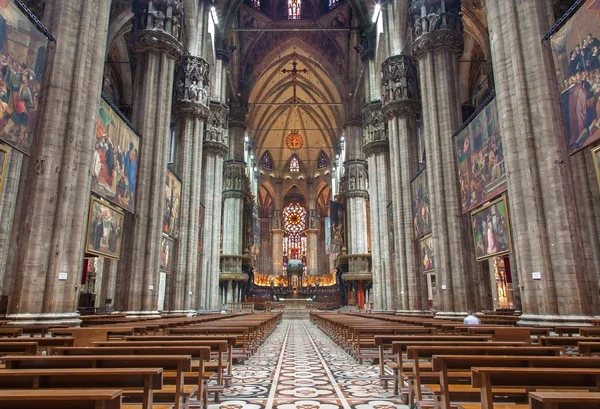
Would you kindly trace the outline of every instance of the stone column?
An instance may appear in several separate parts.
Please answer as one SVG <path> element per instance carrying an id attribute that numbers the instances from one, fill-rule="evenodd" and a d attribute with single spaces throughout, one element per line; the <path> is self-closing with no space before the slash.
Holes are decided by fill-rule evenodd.
<path id="1" fill-rule="evenodd" d="M 132 121 L 143 137 L 141 146 L 136 195 L 135 216 L 126 218 L 123 255 L 120 264 L 120 273 L 128 277 L 118 289 L 119 301 L 116 307 L 133 315 L 157 314 L 159 279 L 159 263 L 165 191 L 166 165 L 171 116 L 171 108 L 175 62 L 181 57 L 183 50 L 180 40 L 180 31 L 177 27 L 183 17 L 183 10 L 175 6 L 182 3 L 165 2 L 154 0 L 142 0 L 134 3 L 134 22 L 132 40 L 136 55 L 136 67 L 133 97 L 133 110 Z"/>
<path id="2" fill-rule="evenodd" d="M 24 161 L 17 195 L 14 227 L 12 228 L 10 249 L 6 262 L 6 273 L 3 294 L 9 295 L 8 317 L 21 323 L 43 321 L 78 323 L 76 310 L 80 283 L 90 198 L 91 170 L 98 105 L 100 94 L 105 53 L 110 3 L 106 2 L 56 0 L 46 4 L 43 22 L 56 39 L 48 48 L 34 135 L 30 158 Z M 66 273 L 68 278 L 59 280 L 60 273 Z"/>
<path id="3" fill-rule="evenodd" d="M 374 310 L 385 310 L 396 309 L 392 298 L 394 294 L 392 280 L 397 270 L 392 263 L 393 237 L 389 236 L 390 232 L 387 212 L 390 199 L 389 190 L 389 153 L 388 140 L 383 121 L 380 102 L 371 102 L 363 107 L 364 153 L 367 159 L 370 171 L 369 186 L 369 195 L 371 203 L 371 235 L 373 286 L 373 294 Z"/>
<path id="4" fill-rule="evenodd" d="M 462 122 L 458 78 L 458 59 L 464 45 L 460 12 L 461 0 L 411 0 L 410 11 L 415 39 L 412 45 L 413 54 L 419 63 L 421 93 L 423 101 L 423 116 L 429 186 L 433 241 L 436 257 L 436 273 L 440 312 L 463 312 L 473 305 L 475 300 L 471 278 L 476 267 L 469 240 L 471 233 L 467 218 L 461 215 L 454 144 L 452 136 Z"/>
<path id="5" fill-rule="evenodd" d="M 371 256 L 368 252 L 367 199 L 369 198 L 367 190 L 367 175 L 366 162 L 363 158 L 362 149 L 363 144 L 362 131 L 362 121 L 359 114 L 349 120 L 346 126 L 347 159 L 344 163 L 346 184 L 345 189 L 345 194 L 347 237 L 347 244 L 348 272 L 343 275 L 343 280 L 372 280 L 371 268 L 370 266 Z"/>
<path id="6" fill-rule="evenodd" d="M 399 277 L 399 298 L 398 308 L 413 310 L 423 310 L 427 304 L 427 287 L 426 278 L 421 272 L 418 257 L 418 249 L 413 224 L 413 217 L 411 180 L 418 170 L 418 132 L 416 120 L 420 112 L 420 99 L 418 85 L 418 76 L 414 60 L 409 56 L 401 54 L 387 58 L 382 64 L 382 88 L 383 112 L 387 125 L 390 148 L 391 168 L 391 189 L 393 200 L 393 212 L 397 273 Z"/>
<path id="7" fill-rule="evenodd" d="M 584 188 L 577 174 L 579 166 L 575 157 L 569 158 L 553 63 L 549 43 L 540 40 L 553 24 L 552 2 L 548 0 L 535 0 L 526 2 L 486 2 L 490 29 L 495 83 L 507 173 L 509 211 L 516 263 L 512 270 L 513 276 L 518 275 L 523 314 L 521 318 L 525 324 L 543 321 L 549 323 L 570 321 L 576 323 L 599 313 L 597 266 L 586 253 L 587 229 L 581 226 L 591 222 L 585 216 L 587 201 L 580 204 L 576 190 Z M 532 272 L 540 272 L 541 280 L 532 280 Z"/>
<path id="8" fill-rule="evenodd" d="M 195 295 L 198 272 L 198 244 L 201 183 L 197 182 L 202 179 L 202 151 L 204 130 L 209 111 L 208 105 L 209 75 L 210 66 L 206 60 L 198 56 L 186 55 L 176 67 L 173 111 L 176 127 L 176 146 L 175 171 L 182 181 L 180 204 L 180 230 L 174 270 L 170 275 L 170 294 L 165 295 L 170 298 L 170 308 L 174 313 L 196 309 Z"/>
<path id="9" fill-rule="evenodd" d="M 307 202 L 308 208 L 308 216 L 306 233 L 307 241 L 307 276 L 315 276 L 319 274 L 318 259 L 318 244 L 319 222 L 318 214 L 316 209 L 315 184 L 313 178 L 308 178 L 307 182 L 308 198 Z"/>
<path id="10" fill-rule="evenodd" d="M 282 190 L 283 182 L 281 179 L 276 179 L 275 182 L 276 196 L 278 197 L 273 198 L 274 202 L 274 209 L 271 227 L 272 239 L 272 253 L 273 275 L 278 276 L 283 273 L 282 266 L 283 268 L 283 236 L 284 232 L 283 227 L 283 212 L 282 208 L 283 204 Z"/>
<path id="11" fill-rule="evenodd" d="M 246 162 L 244 162 L 244 139 L 246 127 L 240 117 L 239 117 L 229 121 L 229 152 L 228 159 L 224 162 L 223 187 L 223 246 L 221 258 L 221 274 L 227 276 L 232 274 L 239 275 L 238 279 L 247 280 L 248 276 L 242 270 L 243 258 L 243 247 L 245 231 L 244 225 L 245 203 L 247 181 L 246 170 Z"/>
<path id="12" fill-rule="evenodd" d="M 203 176 L 202 195 L 205 208 L 204 241 L 204 253 L 202 257 L 202 276 L 198 283 L 199 287 L 196 293 L 200 296 L 199 308 L 207 310 L 217 310 L 219 306 L 218 292 L 219 284 L 222 200 L 223 194 L 223 160 L 228 151 L 228 135 L 227 120 L 228 108 L 225 104 L 211 102 L 209 118 L 204 136 L 203 149 Z"/>

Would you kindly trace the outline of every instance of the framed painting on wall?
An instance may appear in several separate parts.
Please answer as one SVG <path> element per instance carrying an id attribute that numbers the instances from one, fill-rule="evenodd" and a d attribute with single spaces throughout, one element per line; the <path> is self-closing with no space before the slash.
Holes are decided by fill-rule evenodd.
<path id="1" fill-rule="evenodd" d="M 98 112 L 95 140 L 95 147 L 92 164 L 92 184 L 91 188 L 93 192 L 126 210 L 133 213 L 135 209 L 135 200 L 140 147 L 140 137 L 132 127 L 122 119 L 118 112 L 113 109 L 103 97 L 100 101 Z"/>
<path id="2" fill-rule="evenodd" d="M 119 259 L 120 255 L 122 236 L 124 217 L 124 213 L 118 208 L 100 200 L 93 196 L 91 197 L 86 244 L 86 253 L 115 259 Z"/>
<path id="3" fill-rule="evenodd" d="M 161 239 L 160 254 L 160 270 L 162 271 L 171 272 L 173 263 L 173 247 L 174 241 L 168 236 L 164 234 Z"/>
<path id="4" fill-rule="evenodd" d="M 598 184 L 599 192 L 600 190 L 600 145 L 599 145 L 592 149 L 592 153 L 595 170 Z"/>
<path id="5" fill-rule="evenodd" d="M 428 187 L 428 182 L 427 169 L 423 168 L 411 181 L 412 199 L 413 226 L 415 237 L 418 238 L 422 237 L 431 232 L 430 201 Z"/>
<path id="6" fill-rule="evenodd" d="M 558 31 L 552 33 L 550 40 L 557 79 L 563 118 L 566 129 L 567 147 L 569 154 L 573 154 L 600 139 L 600 100 L 596 90 L 600 79 L 600 0 L 587 0 L 566 22 Z"/>
<path id="7" fill-rule="evenodd" d="M 179 238 L 179 218 L 180 210 L 181 188 L 181 182 L 177 176 L 167 168 L 167 172 L 165 184 L 165 199 L 163 225 L 163 232 L 174 238 Z"/>
<path id="8" fill-rule="evenodd" d="M 512 253 L 512 246 L 509 217 L 506 196 L 502 196 L 480 209 L 471 213 L 471 217 L 476 257 L 477 260 L 485 260 L 497 256 Z"/>
<path id="9" fill-rule="evenodd" d="M 39 102 L 42 92 L 41 82 L 45 67 L 48 42 L 53 37 L 39 24 L 34 24 L 29 18 L 22 3 L 14 1 L 0 1 L 0 67 L 2 78 L 0 82 L 0 139 L 27 155 L 31 152 L 35 122 Z"/>
<path id="10" fill-rule="evenodd" d="M 435 271 L 435 257 L 433 239 L 431 234 L 424 237 L 420 240 L 420 246 L 421 266 L 424 273 L 431 273 Z"/>

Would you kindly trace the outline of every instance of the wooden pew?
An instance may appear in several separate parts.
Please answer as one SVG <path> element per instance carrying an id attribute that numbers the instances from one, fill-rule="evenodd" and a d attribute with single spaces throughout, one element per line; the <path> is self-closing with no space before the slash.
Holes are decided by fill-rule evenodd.
<path id="1" fill-rule="evenodd" d="M 36 355 L 38 350 L 38 346 L 37 342 L 33 342 L 30 338 L 25 338 L 30 342 L 4 342 L 0 343 L 0 356 L 7 355 Z"/>
<path id="2" fill-rule="evenodd" d="M 206 364 L 210 359 L 210 347 L 204 346 L 173 345 L 169 346 L 127 346 L 105 347 L 56 347 L 53 352 L 58 355 L 66 356 L 97 355 L 158 355 L 162 354 L 167 355 L 183 355 L 190 356 L 194 359 L 198 360 L 198 368 L 192 367 L 192 372 L 186 372 L 184 375 L 186 380 L 190 379 L 196 381 L 198 386 L 198 396 L 204 400 L 206 406 L 209 390 L 215 394 L 216 398 L 223 389 L 222 385 L 207 387 L 206 383 L 207 379 Z M 167 370 L 165 377 L 172 375 Z"/>
<path id="3" fill-rule="evenodd" d="M 67 408 L 72 409 L 121 409 L 122 391 L 119 389 L 96 389 L 79 388 L 75 389 L 11 390 L 0 390 L 0 407 L 3 409 L 63 409 Z"/>
<path id="4" fill-rule="evenodd" d="M 597 391 L 600 384 L 600 368 L 513 368 L 487 367 L 473 367 L 472 372 L 472 387 L 480 388 L 481 402 L 481 409 L 494 409 L 493 394 L 494 389 L 500 388 L 504 389 L 547 389 L 551 388 L 589 390 Z M 476 406 L 462 405 L 466 409 L 471 409 Z"/>
<path id="5" fill-rule="evenodd" d="M 4 327 L 0 327 L 0 337 L 3 338 L 15 338 L 21 336 L 22 336 L 23 332 L 22 328 Z"/>
<path id="6" fill-rule="evenodd" d="M 0 338 L 0 344 L 5 343 L 28 343 L 35 342 L 38 347 L 37 353 L 45 353 L 49 354 L 54 347 L 66 347 L 73 346 L 74 341 L 74 337 L 58 337 L 54 338 L 50 337 L 37 337 L 33 338 Z"/>
<path id="7" fill-rule="evenodd" d="M 93 343 L 99 341 L 107 341 L 112 337 L 119 336 L 121 338 L 128 335 L 133 335 L 135 330 L 134 326 L 125 327 L 109 326 L 111 327 L 101 326 L 92 326 L 94 327 L 72 328 L 60 328 L 58 329 L 52 328 L 48 330 L 54 337 L 66 336 L 70 336 L 74 338 L 74 342 L 73 346 L 80 347 L 93 346 Z"/>
<path id="8" fill-rule="evenodd" d="M 595 326 L 591 326 L 589 327 L 583 327 L 579 328 L 579 334 L 584 337 L 599 337 L 600 335 L 600 327 Z"/>
<path id="9" fill-rule="evenodd" d="M 436 402 L 441 409 L 450 409 L 453 399 L 452 394 L 456 392 L 460 393 L 462 401 L 479 401 L 480 393 L 477 389 L 465 387 L 464 383 L 457 385 L 462 380 L 471 378 L 471 368 L 476 367 L 505 367 L 526 368 L 530 367 L 541 368 L 600 368 L 600 358 L 593 358 L 554 356 L 529 356 L 525 355 L 501 356 L 457 355 L 435 355 L 432 362 L 433 370 L 432 377 L 434 376 L 438 379 L 425 380 L 421 376 L 420 382 L 425 383 L 425 387 L 434 392 Z M 522 399 L 526 398 L 524 390 Z"/>
<path id="10" fill-rule="evenodd" d="M 409 395 L 409 405 L 413 404 L 414 400 L 418 401 L 422 401 L 421 380 L 421 372 L 425 371 L 430 372 L 432 368 L 430 361 L 434 355 L 519 355 L 542 356 L 559 356 L 564 349 L 557 347 L 517 346 L 477 346 L 469 345 L 467 346 L 408 346 L 407 351 L 407 358 L 412 361 L 412 374 L 405 374 L 409 379 L 412 386 Z M 423 360 L 429 360 L 425 366 Z"/>
<path id="11" fill-rule="evenodd" d="M 198 386 L 184 385 L 184 374 L 191 371 L 191 355 L 137 355 L 133 356 L 113 355 L 105 355 L 63 356 L 53 355 L 51 356 L 42 356 L 8 357 L 4 358 L 6 369 L 33 369 L 98 368 L 162 368 L 164 375 L 168 370 L 175 373 L 175 385 L 163 385 L 162 389 L 153 391 L 154 401 L 161 401 L 165 399 L 170 402 L 174 402 L 174 409 L 179 409 L 188 406 L 190 396 L 198 390 Z M 201 397 L 202 390 L 199 394 Z M 163 376 L 163 384 L 165 379 Z"/>
<path id="12" fill-rule="evenodd" d="M 139 368 L 79 369 L 49 369 L 27 370 L 12 370 L 8 369 L 0 370 L 0 389 L 30 389 L 65 388 L 69 389 L 78 388 L 130 388 L 143 389 L 141 409 L 153 409 L 153 389 L 162 389 L 162 368 Z"/>
<path id="13" fill-rule="evenodd" d="M 580 409 L 598 409 L 600 406 L 600 393 L 596 392 L 529 392 L 529 405 L 531 409 L 571 409 L 575 408 Z"/>
<path id="14" fill-rule="evenodd" d="M 583 340 L 583 341 L 578 342 L 578 351 L 580 355 L 587 356 L 593 356 L 591 355 L 596 354 L 600 353 L 600 339 L 599 342 L 591 342 Z"/>

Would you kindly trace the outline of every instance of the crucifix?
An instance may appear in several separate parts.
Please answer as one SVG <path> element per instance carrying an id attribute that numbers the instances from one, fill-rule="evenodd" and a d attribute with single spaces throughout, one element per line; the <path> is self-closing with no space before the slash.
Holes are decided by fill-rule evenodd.
<path id="1" fill-rule="evenodd" d="M 293 95 L 292 104 L 297 104 L 296 89 L 296 81 L 298 73 L 308 73 L 308 70 L 305 68 L 300 70 L 296 68 L 298 63 L 297 63 L 294 55 L 294 59 L 291 63 L 293 67 L 290 71 L 284 68 L 281 72 L 285 74 L 289 73 L 290 74 L 291 74 L 293 86 Z"/>

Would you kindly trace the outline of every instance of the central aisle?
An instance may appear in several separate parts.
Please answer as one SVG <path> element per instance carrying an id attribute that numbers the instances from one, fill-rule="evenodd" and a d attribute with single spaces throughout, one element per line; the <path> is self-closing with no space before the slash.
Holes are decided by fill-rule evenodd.
<path id="1" fill-rule="evenodd" d="M 398 398 L 379 384 L 378 365 L 359 364 L 321 331 L 307 320 L 284 320 L 259 349 L 244 365 L 236 365 L 233 369 L 234 378 L 231 386 L 226 389 L 220 404 L 211 403 L 208 409 L 402 409 L 408 409 Z"/>

